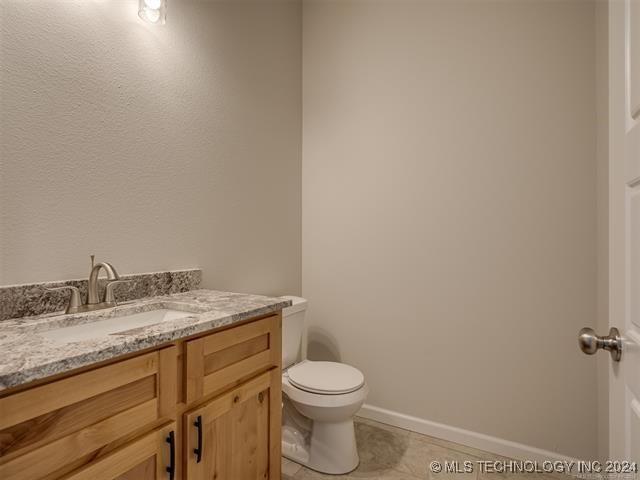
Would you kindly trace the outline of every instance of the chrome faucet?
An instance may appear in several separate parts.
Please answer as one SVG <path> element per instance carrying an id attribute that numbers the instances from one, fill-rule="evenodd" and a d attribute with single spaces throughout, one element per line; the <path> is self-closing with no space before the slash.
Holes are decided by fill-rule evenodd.
<path id="1" fill-rule="evenodd" d="M 88 281 L 87 292 L 87 303 L 82 305 L 78 288 L 70 285 L 46 289 L 50 291 L 69 289 L 71 290 L 71 295 L 65 313 L 74 313 L 85 312 L 114 307 L 117 305 L 113 290 L 117 284 L 128 282 L 128 280 L 121 280 L 115 268 L 110 263 L 102 262 L 94 264 L 94 255 L 91 255 L 91 269 Z M 105 288 L 104 296 L 101 301 L 98 289 L 98 279 L 101 268 L 106 272 L 108 282 Z"/>

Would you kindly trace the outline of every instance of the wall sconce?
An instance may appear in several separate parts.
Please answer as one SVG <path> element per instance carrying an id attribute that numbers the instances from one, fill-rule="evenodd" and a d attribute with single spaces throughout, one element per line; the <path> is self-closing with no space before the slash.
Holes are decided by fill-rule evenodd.
<path id="1" fill-rule="evenodd" d="M 152 24 L 165 24 L 166 18 L 166 8 L 167 0 L 139 0 L 139 9 L 138 14 L 141 19 Z"/>

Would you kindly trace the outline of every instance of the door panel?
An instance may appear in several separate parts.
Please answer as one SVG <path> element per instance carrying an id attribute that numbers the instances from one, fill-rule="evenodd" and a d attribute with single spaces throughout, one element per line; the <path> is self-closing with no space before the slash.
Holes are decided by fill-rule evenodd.
<path id="1" fill-rule="evenodd" d="M 280 411 L 280 385 L 281 379 L 278 368 L 259 376 L 215 398 L 204 405 L 186 414 L 184 423 L 187 455 L 185 476 L 190 480 L 214 479 L 219 480 L 249 480 L 280 479 L 280 454 L 279 435 L 274 435 L 271 429 L 278 433 L 280 428 L 280 416 L 275 413 Z M 200 442 L 196 425 L 199 418 L 201 422 L 202 441 Z M 200 447 L 202 454 L 199 462 L 195 452 Z"/>
<path id="2" fill-rule="evenodd" d="M 626 423 L 623 432 L 626 444 L 624 458 L 640 462 L 640 407 L 640 343 L 640 118 L 638 114 L 640 110 L 640 59 L 636 57 L 640 54 L 640 0 L 626 0 L 625 5 L 626 36 L 625 40 L 626 66 L 626 127 L 625 131 L 626 183 L 626 270 L 625 274 L 626 286 L 626 317 L 623 322 L 627 353 L 620 377 L 626 391 L 624 406 Z"/>
<path id="3" fill-rule="evenodd" d="M 631 434 L 630 438 L 631 442 L 631 446 L 630 450 L 633 452 L 631 458 L 640 458 L 640 402 L 633 400 L 631 404 L 633 414 L 631 420 Z"/>
<path id="4" fill-rule="evenodd" d="M 621 362 L 612 364 L 610 379 L 609 417 L 610 421 L 610 458 L 614 460 L 626 460 L 640 462 L 640 116 L 638 112 L 640 105 L 640 0 L 611 0 L 609 4 L 609 41 L 610 129 L 609 133 L 610 153 L 609 163 L 610 186 L 610 326 L 620 329 L 623 341 Z"/>
<path id="5" fill-rule="evenodd" d="M 625 0 L 624 24 L 623 29 L 625 33 L 624 49 L 625 59 L 625 106 L 624 110 L 626 128 L 625 137 L 625 153 L 627 168 L 626 179 L 629 184 L 639 187 L 640 179 L 640 60 L 640 0 Z"/>
<path id="6" fill-rule="evenodd" d="M 629 187 L 629 199 L 628 203 L 629 217 L 629 237 L 628 241 L 630 262 L 629 261 L 630 271 L 629 279 L 631 292 L 640 292 L 640 247 L 640 215 L 640 185 L 634 188 Z M 629 298 L 630 321 L 636 326 L 640 328 L 640 295 L 636 294 L 631 294 Z"/>

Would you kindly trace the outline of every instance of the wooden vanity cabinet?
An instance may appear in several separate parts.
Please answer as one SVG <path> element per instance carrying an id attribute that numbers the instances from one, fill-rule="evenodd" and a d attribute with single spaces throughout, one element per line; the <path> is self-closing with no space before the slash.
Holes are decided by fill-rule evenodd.
<path id="1" fill-rule="evenodd" d="M 162 346 L 152 351 L 73 374 L 28 388 L 5 391 L 0 394 L 0 480 L 180 480 L 203 479 L 230 480 L 280 480 L 281 414 L 281 314 L 275 314 L 223 330 Z"/>

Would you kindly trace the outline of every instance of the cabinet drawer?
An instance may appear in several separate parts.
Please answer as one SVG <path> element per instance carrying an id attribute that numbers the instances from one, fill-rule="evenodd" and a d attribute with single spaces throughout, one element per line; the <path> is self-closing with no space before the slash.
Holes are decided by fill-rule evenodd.
<path id="1" fill-rule="evenodd" d="M 85 463 L 110 444 L 164 418 L 175 417 L 176 389 L 176 347 L 164 349 L 105 366 L 4 397 L 0 399 L 0 478 L 7 480 L 57 478 Z"/>
<path id="2" fill-rule="evenodd" d="M 281 365 L 281 315 L 274 315 L 263 319 L 186 342 L 186 390 L 185 395 L 187 404 L 202 397 L 221 390 L 255 374 Z"/>

